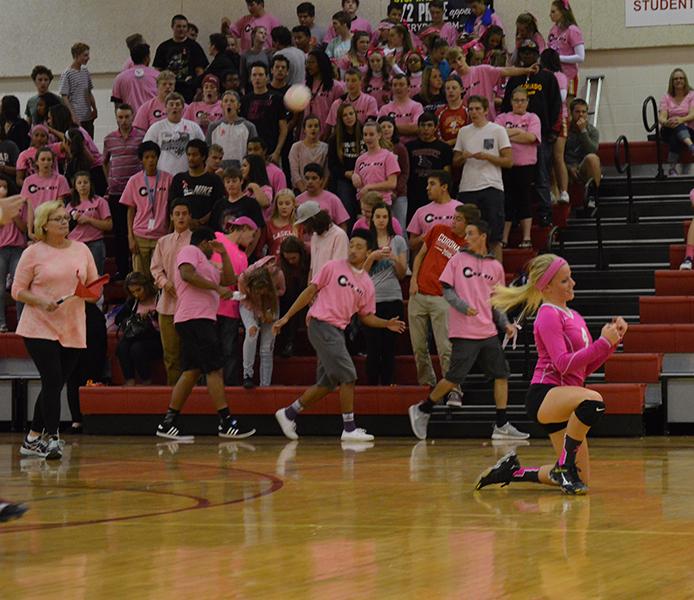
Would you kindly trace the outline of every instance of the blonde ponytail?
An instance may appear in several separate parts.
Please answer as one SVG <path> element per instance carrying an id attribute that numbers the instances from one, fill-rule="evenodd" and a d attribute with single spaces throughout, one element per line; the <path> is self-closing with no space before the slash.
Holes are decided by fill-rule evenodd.
<path id="1" fill-rule="evenodd" d="M 525 285 L 517 287 L 497 286 L 491 300 L 492 306 L 497 309 L 506 312 L 519 305 L 524 305 L 519 321 L 536 312 L 542 302 L 542 292 L 535 286 L 553 262 L 558 257 L 553 254 L 543 254 L 532 259 L 528 266 L 528 281 Z"/>

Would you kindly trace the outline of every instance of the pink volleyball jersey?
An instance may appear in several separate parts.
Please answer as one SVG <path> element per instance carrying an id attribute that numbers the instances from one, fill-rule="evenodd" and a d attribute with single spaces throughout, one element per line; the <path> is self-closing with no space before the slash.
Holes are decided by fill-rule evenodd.
<path id="1" fill-rule="evenodd" d="M 504 283 L 505 279 L 503 265 L 490 255 L 482 256 L 473 253 L 466 250 L 462 250 L 450 259 L 440 277 L 440 282 L 451 286 L 460 298 L 479 312 L 476 316 L 469 316 L 452 307 L 449 308 L 449 338 L 476 339 L 486 339 L 497 335 L 497 328 L 493 316 L 490 298 L 495 287 Z"/>
<path id="2" fill-rule="evenodd" d="M 531 384 L 545 384 L 583 386 L 586 378 L 603 364 L 616 349 L 606 338 L 601 337 L 594 342 L 583 318 L 575 311 L 546 303 L 540 307 L 534 323 L 534 335 L 537 348 L 538 358 Z"/>

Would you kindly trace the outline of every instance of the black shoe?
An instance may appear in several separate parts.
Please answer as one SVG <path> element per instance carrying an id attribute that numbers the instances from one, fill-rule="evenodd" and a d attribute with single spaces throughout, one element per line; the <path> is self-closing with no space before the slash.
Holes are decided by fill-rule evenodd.
<path id="1" fill-rule="evenodd" d="M 513 472 L 521 468 L 521 466 L 515 452 L 510 452 L 503 457 L 492 467 L 483 472 L 479 477 L 474 490 L 479 490 L 489 485 L 496 484 L 501 484 L 503 488 L 512 481 Z"/>
<path id="2" fill-rule="evenodd" d="M 549 476 L 552 481 L 561 487 L 563 493 L 570 495 L 585 495 L 588 491 L 588 487 L 580 478 L 578 472 L 579 470 L 575 464 L 570 464 L 560 465 L 557 463 L 550 471 Z"/>
<path id="3" fill-rule="evenodd" d="M 158 425 L 155 436 L 167 439 L 186 443 L 186 442 L 194 442 L 194 436 L 190 435 L 183 435 L 180 430 L 173 421 L 166 421 L 166 420 Z"/>
<path id="4" fill-rule="evenodd" d="M 246 389 L 252 389 L 256 386 L 255 385 L 252 378 L 248 377 L 244 377 L 243 382 L 242 386 Z"/>
<path id="5" fill-rule="evenodd" d="M 10 503 L 4 504 L 0 503 L 0 522 L 5 522 L 14 519 L 20 518 L 28 509 L 28 507 L 22 504 L 14 504 Z"/>
<path id="6" fill-rule="evenodd" d="M 257 431 L 254 429 L 246 429 L 239 423 L 237 419 L 229 418 L 228 419 L 220 420 L 218 427 L 218 436 L 227 439 L 243 439 L 251 436 Z"/>

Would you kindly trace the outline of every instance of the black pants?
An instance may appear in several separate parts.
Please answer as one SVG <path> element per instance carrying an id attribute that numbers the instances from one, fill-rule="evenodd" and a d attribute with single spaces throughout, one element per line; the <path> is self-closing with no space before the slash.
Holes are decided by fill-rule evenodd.
<path id="1" fill-rule="evenodd" d="M 537 168 L 535 164 L 526 166 L 515 166 L 510 169 L 504 169 L 502 173 L 504 183 L 505 205 L 505 220 L 508 222 L 514 222 L 533 217 L 532 216 L 531 206 L 532 186 Z"/>
<path id="2" fill-rule="evenodd" d="M 113 223 L 113 232 L 115 245 L 114 249 L 118 272 L 123 279 L 131 270 L 130 264 L 131 256 L 128 243 L 127 214 L 127 207 L 119 202 L 121 197 L 120 193 L 119 195 L 109 195 L 108 201 Z"/>
<path id="3" fill-rule="evenodd" d="M 281 331 L 277 340 L 279 348 L 282 349 L 291 344 L 293 345 L 299 325 L 305 321 L 306 315 L 306 309 L 303 309 L 289 320 L 286 325 Z M 284 295 L 280 297 L 279 301 L 280 307 L 280 314 L 285 314 L 299 296 L 305 287 L 299 287 L 288 284 Z"/>
<path id="4" fill-rule="evenodd" d="M 234 318 L 217 315 L 217 329 L 222 348 L 222 354 L 224 359 L 223 376 L 225 386 L 239 386 L 241 381 L 239 338 L 240 318 Z"/>
<path id="5" fill-rule="evenodd" d="M 366 364 L 368 385 L 391 385 L 394 379 L 395 349 L 397 334 L 387 329 L 364 327 L 364 332 L 367 343 L 367 357 Z M 376 315 L 384 319 L 389 319 L 394 317 L 403 318 L 403 303 L 400 299 L 395 301 L 380 302 L 376 304 Z"/>
<path id="6" fill-rule="evenodd" d="M 45 430 L 49 434 L 57 434 L 59 429 L 60 415 L 60 400 L 62 390 L 75 368 L 79 359 L 80 349 L 62 347 L 58 341 L 33 338 L 24 338 L 25 345 L 40 374 L 41 382 L 41 391 L 35 405 L 31 429 L 38 432 Z"/>
<path id="7" fill-rule="evenodd" d="M 80 126 L 88 133 L 90 137 L 94 138 L 94 119 L 86 121 L 82 121 L 80 122 Z"/>
<path id="8" fill-rule="evenodd" d="M 155 360 L 161 359 L 163 354 L 161 341 L 160 337 L 148 337 L 141 339 L 138 338 L 130 339 L 124 337 L 119 340 L 116 352 L 125 379 L 135 379 L 136 374 L 144 381 L 151 380 L 152 365 Z"/>

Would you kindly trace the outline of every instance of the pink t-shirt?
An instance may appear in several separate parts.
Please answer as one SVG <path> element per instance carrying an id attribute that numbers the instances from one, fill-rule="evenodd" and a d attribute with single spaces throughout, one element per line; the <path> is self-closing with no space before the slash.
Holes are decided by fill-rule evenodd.
<path id="1" fill-rule="evenodd" d="M 77 206 L 68 205 L 66 209 L 71 216 L 76 219 L 80 215 L 102 220 L 111 218 L 110 210 L 107 202 L 103 197 L 95 196 L 93 198 L 82 202 Z M 90 224 L 78 224 L 69 234 L 67 238 L 85 243 L 101 239 L 104 237 L 104 232 Z"/>
<path id="2" fill-rule="evenodd" d="M 415 96 L 420 93 L 422 85 L 423 71 L 418 71 L 420 72 L 409 74 L 409 94 L 412 99 Z"/>
<path id="3" fill-rule="evenodd" d="M 321 82 L 317 80 L 313 82 L 312 91 L 312 98 L 304 113 L 304 117 L 311 115 L 317 116 L 321 123 L 326 123 L 333 103 L 345 94 L 345 84 L 338 80 L 334 80 L 332 90 L 327 90 L 323 89 Z M 301 140 L 304 136 L 302 130 Z"/>
<path id="4" fill-rule="evenodd" d="M 137 112 L 133 121 L 133 126 L 145 132 L 147 131 L 152 124 L 166 118 L 166 108 L 165 104 L 156 96 L 141 105 Z"/>
<path id="5" fill-rule="evenodd" d="M 480 339 L 486 339 L 497 335 L 497 328 L 494 321 L 490 300 L 494 287 L 505 282 L 503 265 L 491 256 L 484 257 L 462 250 L 452 257 L 447 264 L 439 279 L 442 284 L 446 284 L 453 288 L 459 297 L 479 312 L 476 316 L 469 316 L 452 307 L 449 308 L 449 338 Z"/>
<path id="6" fill-rule="evenodd" d="M 489 102 L 489 109 L 488 120 L 493 121 L 496 115 L 494 106 L 495 88 L 502 77 L 502 70 L 497 67 L 493 67 L 489 65 L 480 65 L 471 67 L 467 74 L 462 77 L 464 93 L 463 98 L 466 104 L 471 96 L 476 95 L 482 96 L 487 98 Z"/>
<path id="7" fill-rule="evenodd" d="M 382 106 L 379 111 L 379 116 L 390 116 L 395 119 L 396 125 L 416 125 L 419 117 L 423 114 L 424 110 L 420 103 L 408 98 L 405 102 L 399 103 L 394 100 Z M 401 143 L 405 144 L 410 141 L 414 140 L 416 136 L 407 136 L 401 135 L 400 138 Z"/>
<path id="8" fill-rule="evenodd" d="M 390 87 L 381 75 L 375 75 L 374 75 L 367 84 L 364 78 L 363 87 L 364 93 L 371 95 L 375 99 L 379 109 L 390 101 L 391 96 Z"/>
<path id="9" fill-rule="evenodd" d="M 568 93 L 568 88 L 569 86 L 568 79 L 564 73 L 560 71 L 554 72 L 561 94 L 564 99 L 562 102 L 562 109 L 561 118 L 564 119 L 568 118 L 568 106 L 566 100 Z"/>
<path id="10" fill-rule="evenodd" d="M 215 232 L 216 240 L 223 244 L 228 254 L 235 273 L 239 275 L 248 268 L 248 258 L 245 252 L 240 249 L 238 245 L 233 243 L 222 232 Z M 240 318 L 239 302 L 235 300 L 226 300 L 220 298 L 217 315 L 236 319 Z M 219 264 L 221 270 L 222 259 L 220 254 L 214 253 L 211 259 L 214 264 Z M 237 286 L 228 286 L 233 291 L 237 290 Z"/>
<path id="11" fill-rule="evenodd" d="M 205 133 L 208 125 L 203 126 L 202 119 L 207 116 L 208 124 L 223 118 L 223 111 L 221 105 L 221 101 L 217 100 L 215 103 L 211 104 L 204 102 L 194 102 L 188 105 L 184 112 L 183 117 L 199 124 Z"/>
<path id="12" fill-rule="evenodd" d="M 16 164 L 16 169 L 25 171 L 25 178 L 36 173 L 37 171 L 37 167 L 35 161 L 36 155 L 38 148 L 32 146 L 21 152 L 18 156 Z M 58 168 L 58 160 L 53 160 L 53 171 L 56 175 L 59 173 Z"/>
<path id="13" fill-rule="evenodd" d="M 456 207 L 462 204 L 456 200 L 451 199 L 450 201 L 442 204 L 431 202 L 419 208 L 414 214 L 407 229 L 408 233 L 411 233 L 417 236 L 426 235 L 435 225 L 442 225 L 451 226 L 456 212 Z"/>
<path id="14" fill-rule="evenodd" d="M 305 202 L 310 200 L 318 202 L 320 208 L 329 214 L 333 223 L 340 225 L 349 220 L 349 215 L 340 199 L 334 193 L 324 190 L 316 196 L 312 196 L 307 192 L 301 193 L 296 199 L 297 206 Z"/>
<path id="15" fill-rule="evenodd" d="M 64 197 L 70 193 L 70 187 L 65 177 L 59 174 L 55 174 L 48 178 L 43 178 L 37 173 L 26 178 L 23 183 L 21 191 L 21 196 L 29 200 L 31 205 L 34 210 L 42 204 L 51 201 Z"/>
<path id="16" fill-rule="evenodd" d="M 575 25 L 571 25 L 567 28 L 562 30 L 555 23 L 550 30 L 547 38 L 548 46 L 557 51 L 560 56 L 568 56 L 576 54 L 575 47 L 585 43 L 581 29 Z M 570 81 L 578 76 L 578 64 L 562 62 L 562 70 Z"/>
<path id="17" fill-rule="evenodd" d="M 369 230 L 370 228 L 369 224 L 364 216 L 361 216 L 355 223 L 352 229 L 352 233 L 358 229 Z M 396 235 L 402 235 L 402 227 L 395 217 L 391 217 L 391 222 L 394 231 Z"/>
<path id="18" fill-rule="evenodd" d="M 56 340 L 64 347 L 75 348 L 86 348 L 86 323 L 84 303 L 83 299 L 73 296 L 78 281 L 85 284 L 95 281 L 99 277 L 92 254 L 86 245 L 72 240 L 66 248 L 55 248 L 43 242 L 34 243 L 24 250 L 17 266 L 12 287 L 12 296 L 16 300 L 20 292 L 27 291 L 42 299 L 55 302 L 62 298 L 67 298 L 54 312 L 48 312 L 36 306 L 25 304 L 17 329 L 17 334 L 23 337 Z"/>
<path id="19" fill-rule="evenodd" d="M 661 99 L 659 107 L 659 111 L 666 111 L 668 118 L 675 117 L 683 117 L 688 115 L 694 107 L 694 91 L 690 91 L 679 104 L 676 103 L 674 98 L 668 94 L 665 94 Z M 685 123 L 688 127 L 694 127 L 694 120 Z M 17 168 L 19 168 L 19 159 L 17 163 Z"/>
<path id="20" fill-rule="evenodd" d="M 15 247 L 24 248 L 26 245 L 26 240 L 25 236 L 15 223 L 13 220 L 4 225 L 0 225 L 0 248 L 9 247 Z M 27 217 L 27 211 L 26 206 L 23 206 L 18 216 L 22 221 L 26 221 Z M 4 292 L 4 288 L 0 291 Z"/>
<path id="21" fill-rule="evenodd" d="M 115 78 L 112 88 L 112 98 L 117 98 L 130 105 L 135 113 L 146 102 L 157 95 L 157 78 L 159 75 L 159 71 L 151 67 L 143 65 L 139 65 L 123 71 Z"/>
<path id="22" fill-rule="evenodd" d="M 371 22 L 361 17 L 356 16 L 352 21 L 350 25 L 350 31 L 353 33 L 357 31 L 363 31 L 371 35 L 372 31 Z M 326 33 L 323 40 L 324 43 L 329 43 L 336 35 L 334 28 L 331 24 Z"/>
<path id="23" fill-rule="evenodd" d="M 158 239 L 168 233 L 168 199 L 172 181 L 172 175 L 163 171 L 158 171 L 156 176 L 146 177 L 144 171 L 141 171 L 130 178 L 121 197 L 120 202 L 126 206 L 135 208 L 135 212 L 133 224 L 133 232 L 135 236 L 147 239 Z M 153 203 L 149 198 L 153 194 Z"/>
<path id="24" fill-rule="evenodd" d="M 364 185 L 377 183 L 381 183 L 390 176 L 399 174 L 401 170 L 396 155 L 385 149 L 380 149 L 373 153 L 369 152 L 362 153 L 357 159 L 355 165 L 354 172 L 360 176 Z M 383 201 L 390 205 L 392 201 L 392 191 L 382 191 Z M 356 196 L 361 197 L 360 190 Z"/>
<path id="25" fill-rule="evenodd" d="M 325 123 L 333 128 L 337 122 L 337 112 L 340 106 L 346 102 L 352 104 L 355 110 L 357 118 L 363 126 L 368 117 L 376 117 L 378 114 L 378 106 L 374 97 L 366 93 L 362 93 L 355 99 L 347 97 L 344 101 L 341 97 L 334 101 L 331 107 Z"/>
<path id="26" fill-rule="evenodd" d="M 205 319 L 216 321 L 220 299 L 219 295 L 216 290 L 198 288 L 184 281 L 180 273 L 180 266 L 184 264 L 190 264 L 195 270 L 198 275 L 219 285 L 221 278 L 221 270 L 212 263 L 198 247 L 190 245 L 181 249 L 176 258 L 176 269 L 174 275 L 174 281 L 177 297 L 176 308 L 174 316 L 174 323 L 179 323 L 195 319 Z"/>
<path id="27" fill-rule="evenodd" d="M 313 278 L 311 283 L 319 289 L 315 300 L 308 313 L 308 318 L 314 318 L 328 323 L 340 329 L 344 330 L 354 314 L 365 315 L 374 314 L 376 309 L 375 298 L 375 288 L 369 275 L 365 270 L 356 271 L 347 260 L 334 260 L 326 263 L 323 267 Z"/>
<path id="28" fill-rule="evenodd" d="M 283 25 L 276 17 L 269 13 L 266 13 L 262 16 L 256 18 L 249 14 L 244 16 L 237 21 L 230 27 L 230 31 L 235 37 L 239 38 L 239 51 L 241 55 L 245 53 L 252 47 L 251 38 L 252 30 L 256 27 L 265 27 L 267 34 L 264 48 L 270 49 L 272 44 L 271 33 L 273 28 Z"/>
<path id="29" fill-rule="evenodd" d="M 443 38 L 447 42 L 450 47 L 455 47 L 460 34 L 458 30 L 452 23 L 448 22 L 444 22 L 439 30 L 439 37 Z M 429 31 L 436 28 L 434 25 L 430 25 L 425 31 Z M 421 40 L 422 45 L 426 46 L 423 40 Z"/>
<path id="30" fill-rule="evenodd" d="M 584 320 L 577 312 L 550 304 L 543 304 L 538 311 L 534 325 L 534 336 L 537 348 L 538 358 L 531 384 L 548 384 L 574 386 L 583 386 L 586 378 L 601 366 L 616 349 L 606 338 L 601 337 L 594 343 Z"/>
<path id="31" fill-rule="evenodd" d="M 503 25 L 501 20 L 499 16 L 494 12 L 491 16 L 491 22 L 489 26 L 483 24 L 482 19 L 483 19 L 483 15 L 476 18 L 474 23 L 472 36 L 478 39 L 482 37 L 489 27 L 493 25 L 499 27 L 503 30 Z"/>
<path id="32" fill-rule="evenodd" d="M 266 166 L 266 170 L 268 178 L 273 194 L 275 194 L 281 190 L 287 188 L 287 183 L 286 176 L 281 168 L 272 162 L 268 162 Z"/>
<path id="33" fill-rule="evenodd" d="M 522 144 L 511 141 L 513 156 L 513 166 L 525 166 L 537 164 L 537 150 L 538 146 L 541 141 L 541 123 L 539 117 L 535 114 L 530 112 L 520 115 L 510 112 L 498 115 L 495 122 L 506 129 L 513 128 L 521 129 L 536 136 L 536 141 L 531 144 Z"/>
<path id="34" fill-rule="evenodd" d="M 348 255 L 349 240 L 343 229 L 332 223 L 328 230 L 320 235 L 313 233 L 310 242 L 310 257 L 311 261 L 310 266 L 312 275 L 318 273 L 324 264 L 332 260 L 347 259 Z"/>

